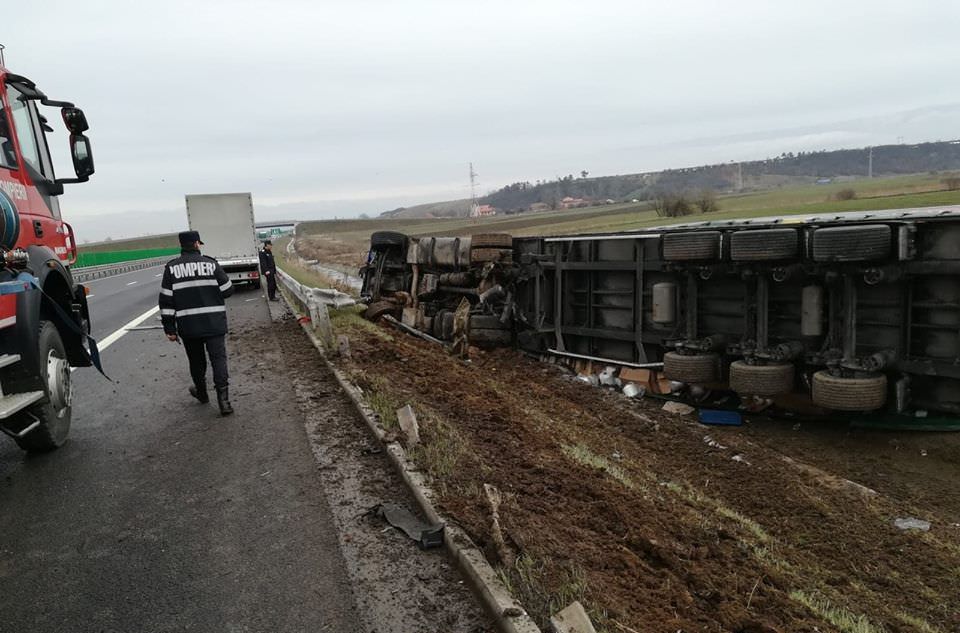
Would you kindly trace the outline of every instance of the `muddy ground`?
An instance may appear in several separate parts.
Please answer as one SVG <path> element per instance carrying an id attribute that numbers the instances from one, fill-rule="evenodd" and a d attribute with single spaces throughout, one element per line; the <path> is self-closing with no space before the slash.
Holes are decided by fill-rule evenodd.
<path id="1" fill-rule="evenodd" d="M 324 492 L 337 527 L 337 537 L 364 630 L 370 633 L 493 633 L 494 627 L 456 569 L 449 562 L 443 549 L 420 550 L 413 541 L 369 511 L 380 503 L 395 503 L 418 514 L 416 502 L 345 394 L 284 303 L 270 306 L 274 323 L 270 333 L 259 330 L 234 333 L 233 338 L 244 341 L 243 346 L 264 360 L 242 371 L 253 378 L 282 365 L 297 400 L 288 404 L 302 414 L 311 448 L 316 459 Z"/>
<path id="2" fill-rule="evenodd" d="M 544 625 L 550 612 L 576 598 L 583 601 L 601 630 L 657 632 L 698 631 L 916 631 L 926 633 L 960 629 L 960 435 L 851 431 L 839 425 L 786 423 L 757 418 L 738 428 L 707 427 L 660 410 L 661 401 L 635 400 L 576 381 L 564 368 L 543 364 L 510 350 L 475 353 L 470 363 L 457 360 L 434 345 L 358 319 L 355 314 L 338 314 L 334 325 L 351 338 L 351 356 L 337 361 L 366 392 L 389 426 L 396 406 L 412 403 L 419 417 L 424 444 L 412 453 L 440 493 L 442 512 L 462 525 L 481 546 L 531 613 Z M 483 484 L 495 485 L 506 497 L 500 512 L 507 547 L 495 547 Z M 894 519 L 910 517 L 931 521 L 929 532 L 896 529 Z"/>

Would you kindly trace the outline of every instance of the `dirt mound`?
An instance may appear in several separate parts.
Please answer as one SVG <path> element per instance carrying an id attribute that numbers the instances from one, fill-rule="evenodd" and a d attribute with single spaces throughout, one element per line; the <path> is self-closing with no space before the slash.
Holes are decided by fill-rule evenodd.
<path id="1" fill-rule="evenodd" d="M 617 624 L 641 631 L 948 631 L 960 630 L 960 530 L 955 523 L 960 505 L 954 478 L 930 478 L 904 464 L 896 465 L 856 443 L 834 450 L 830 433 L 820 436 L 823 459 L 816 461 L 816 431 L 791 460 L 783 424 L 757 421 L 744 428 L 719 430 L 661 412 L 656 401 L 633 401 L 575 380 L 558 367 L 541 364 L 507 349 L 479 355 L 470 363 L 460 362 L 433 345 L 375 328 L 349 328 L 354 354 L 344 365 L 374 398 L 413 404 L 421 419 L 425 446 L 412 454 L 440 491 L 442 510 L 461 524 L 495 561 L 483 484 L 492 484 L 505 494 L 500 519 L 516 558 L 503 567 L 504 577 L 540 621 L 571 599 L 582 599 L 597 622 L 610 630 L 622 630 Z M 910 515 L 932 521 L 930 532 L 900 531 L 892 520 Z M 926 487 L 939 504 L 918 508 L 907 492 Z M 871 475 L 868 489 L 845 483 L 849 470 Z"/>

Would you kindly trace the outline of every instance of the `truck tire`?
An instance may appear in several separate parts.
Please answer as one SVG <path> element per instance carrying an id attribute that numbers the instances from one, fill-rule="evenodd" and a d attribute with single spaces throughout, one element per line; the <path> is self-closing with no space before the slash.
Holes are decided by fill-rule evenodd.
<path id="1" fill-rule="evenodd" d="M 254 289 L 260 289 L 262 286 L 262 282 L 260 278 L 258 278 L 250 283 Z"/>
<path id="2" fill-rule="evenodd" d="M 495 248 L 477 248 L 470 251 L 470 261 L 475 264 L 489 262 L 512 263 L 512 250 Z"/>
<path id="3" fill-rule="evenodd" d="M 469 334 L 469 342 L 472 344 L 482 348 L 508 346 L 512 343 L 512 335 L 509 330 L 501 329 L 491 329 L 481 328 L 475 329 L 471 328 Z"/>
<path id="4" fill-rule="evenodd" d="M 760 261 L 779 260 L 796 258 L 799 254 L 799 247 L 798 232 L 790 227 L 780 229 L 767 229 L 751 230 L 736 232 L 731 235 L 731 259 L 735 261 Z"/>
<path id="5" fill-rule="evenodd" d="M 469 322 L 469 326 L 472 331 L 476 329 L 502 330 L 509 329 L 508 327 L 500 322 L 500 317 L 495 315 L 487 315 L 475 314 L 470 316 Z"/>
<path id="6" fill-rule="evenodd" d="M 729 383 L 731 390 L 743 395 L 772 396 L 788 393 L 793 390 L 795 369 L 793 364 L 788 363 L 765 365 L 751 365 L 743 361 L 734 361 L 730 366 Z"/>
<path id="7" fill-rule="evenodd" d="M 667 233 L 662 237 L 663 258 L 668 261 L 698 261 L 715 260 L 720 258 L 721 233 L 717 231 L 701 231 L 697 232 Z"/>
<path id="8" fill-rule="evenodd" d="M 363 314 L 364 318 L 370 321 L 375 322 L 385 315 L 395 313 L 397 310 L 397 306 L 393 302 L 387 301 L 378 301 L 370 304 L 364 312 Z"/>
<path id="9" fill-rule="evenodd" d="M 499 248 L 512 249 L 513 243 L 512 235 L 504 233 L 480 233 L 472 236 L 471 241 L 471 249 L 488 248 Z"/>
<path id="10" fill-rule="evenodd" d="M 812 388 L 812 398 L 814 403 L 822 407 L 839 411 L 871 411 L 882 408 L 886 402 L 887 392 L 887 380 L 886 375 L 882 374 L 865 378 L 849 378 L 832 376 L 827 370 L 820 370 L 813 375 Z"/>
<path id="11" fill-rule="evenodd" d="M 813 260 L 820 262 L 836 262 L 867 261 L 883 259 L 889 256 L 892 248 L 892 235 L 890 225 L 869 225 L 821 228 L 813 231 Z"/>
<path id="12" fill-rule="evenodd" d="M 453 336 L 455 317 L 456 315 L 454 311 L 444 311 L 441 324 L 441 340 L 452 340 Z"/>
<path id="13" fill-rule="evenodd" d="M 370 240 L 371 247 L 375 248 L 382 247 L 402 246 L 406 245 L 408 237 L 404 234 L 391 231 L 380 231 L 372 233 Z"/>
<path id="14" fill-rule="evenodd" d="M 449 311 L 441 309 L 434 316 L 431 323 L 431 335 L 438 339 L 443 339 L 443 315 Z"/>
<path id="15" fill-rule="evenodd" d="M 664 356 L 664 374 L 668 379 L 686 383 L 700 384 L 714 382 L 719 379 L 719 357 L 715 353 L 684 355 L 677 352 L 667 352 Z"/>
<path id="16" fill-rule="evenodd" d="M 60 447 L 66 442 L 70 430 L 72 414 L 72 389 L 70 365 L 67 361 L 65 349 L 60 333 L 51 321 L 41 321 L 38 339 L 38 354 L 42 379 L 47 397 L 47 403 L 37 405 L 27 410 L 40 422 L 37 427 L 16 441 L 20 448 L 29 452 L 48 452 Z"/>

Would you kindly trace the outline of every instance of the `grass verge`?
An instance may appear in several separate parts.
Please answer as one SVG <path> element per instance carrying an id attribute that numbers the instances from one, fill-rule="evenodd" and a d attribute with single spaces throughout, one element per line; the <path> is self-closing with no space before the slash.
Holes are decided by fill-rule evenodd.
<path id="1" fill-rule="evenodd" d="M 788 596 L 793 600 L 803 605 L 820 617 L 835 626 L 844 633 L 884 633 L 885 629 L 881 626 L 874 624 L 864 615 L 856 615 L 845 608 L 834 605 L 828 600 L 817 595 L 801 591 L 791 591 Z"/>

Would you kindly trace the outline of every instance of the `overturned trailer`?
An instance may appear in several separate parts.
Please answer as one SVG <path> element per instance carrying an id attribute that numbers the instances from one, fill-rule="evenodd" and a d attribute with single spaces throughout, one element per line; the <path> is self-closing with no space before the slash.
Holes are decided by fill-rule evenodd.
<path id="1" fill-rule="evenodd" d="M 738 394 L 743 402 L 772 401 L 785 410 L 827 413 L 866 413 L 920 428 L 934 425 L 934 418 L 960 416 L 960 206 L 829 215 L 797 216 L 691 223 L 625 233 L 513 238 L 502 234 L 482 234 L 467 238 L 411 238 L 394 232 L 373 235 L 369 260 L 362 272 L 370 317 L 393 311 L 408 324 L 443 340 L 465 336 L 478 345 L 516 345 L 527 351 L 659 371 L 676 385 L 677 395 L 724 391 Z"/>

